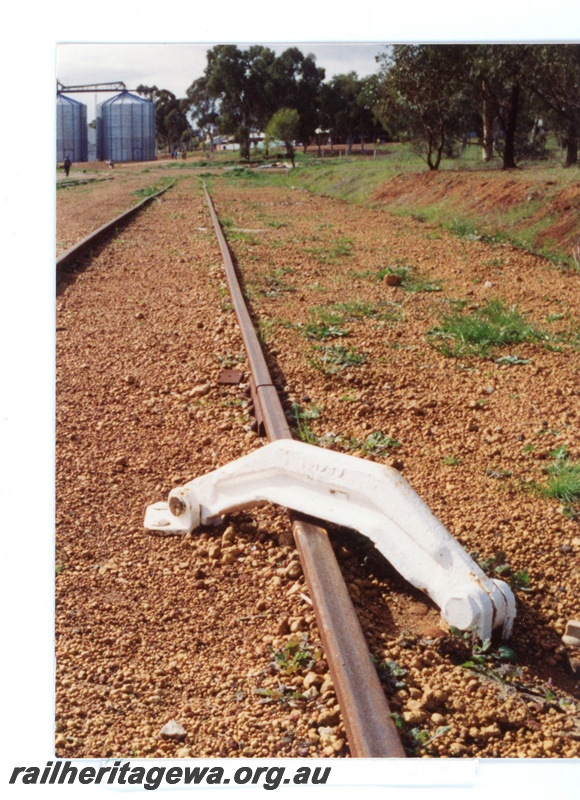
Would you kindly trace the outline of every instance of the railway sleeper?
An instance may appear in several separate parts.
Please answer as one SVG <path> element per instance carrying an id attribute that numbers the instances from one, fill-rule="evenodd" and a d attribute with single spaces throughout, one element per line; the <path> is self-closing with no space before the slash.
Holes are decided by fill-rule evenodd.
<path id="1" fill-rule="evenodd" d="M 510 637 L 516 613 L 514 594 L 505 582 L 487 577 L 396 469 L 289 439 L 282 439 L 270 443 L 253 452 L 171 491 L 167 502 L 158 502 L 148 507 L 145 518 L 146 530 L 186 534 L 203 525 L 218 522 L 225 514 L 269 503 L 273 503 L 315 518 L 352 528 L 367 536 L 405 579 L 428 595 L 438 606 L 447 623 L 461 630 L 472 630 L 484 640 L 490 638 L 494 629 L 501 627 L 504 639 Z"/>

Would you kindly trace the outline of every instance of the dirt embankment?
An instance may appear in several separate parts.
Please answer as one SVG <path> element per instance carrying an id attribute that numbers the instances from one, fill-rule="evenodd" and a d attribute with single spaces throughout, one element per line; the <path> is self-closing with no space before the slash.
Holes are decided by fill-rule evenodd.
<path id="1" fill-rule="evenodd" d="M 556 248 L 570 255 L 580 246 L 580 181 L 563 186 L 543 173 L 511 173 L 451 172 L 402 173 L 383 184 L 370 200 L 387 206 L 394 211 L 414 208 L 419 214 L 422 209 L 445 208 L 450 217 L 472 222 L 481 226 L 481 232 L 499 231 L 509 236 L 517 236 L 529 232 L 533 248 Z"/>

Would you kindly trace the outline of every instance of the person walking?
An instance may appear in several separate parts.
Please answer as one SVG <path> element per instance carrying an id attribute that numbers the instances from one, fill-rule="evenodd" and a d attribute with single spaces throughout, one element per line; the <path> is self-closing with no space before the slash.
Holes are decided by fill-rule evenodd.
<path id="1" fill-rule="evenodd" d="M 69 175 L 70 170 L 71 166 L 71 162 L 70 157 L 66 156 L 63 162 L 63 165 L 66 177 L 70 176 Z"/>

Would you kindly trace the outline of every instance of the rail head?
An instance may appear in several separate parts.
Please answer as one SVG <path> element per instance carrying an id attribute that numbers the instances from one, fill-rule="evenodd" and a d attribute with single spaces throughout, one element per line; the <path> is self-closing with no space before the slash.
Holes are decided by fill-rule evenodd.
<path id="1" fill-rule="evenodd" d="M 364 635 L 326 531 L 299 514 L 291 513 L 293 533 L 312 601 L 347 735 L 351 756 L 359 758 L 404 758 L 405 754 L 377 673 L 372 663 Z M 202 181 L 206 200 L 222 255 L 230 292 L 250 364 L 264 426 L 270 442 L 293 438 L 241 290 L 233 261 L 205 182 Z"/>

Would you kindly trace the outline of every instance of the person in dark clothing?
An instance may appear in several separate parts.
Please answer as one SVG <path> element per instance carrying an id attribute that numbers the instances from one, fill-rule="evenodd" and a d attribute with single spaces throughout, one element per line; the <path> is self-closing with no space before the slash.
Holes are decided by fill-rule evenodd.
<path id="1" fill-rule="evenodd" d="M 71 162 L 70 157 L 66 156 L 63 163 L 64 170 L 67 177 L 69 176 L 69 174 L 71 166 Z"/>

